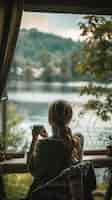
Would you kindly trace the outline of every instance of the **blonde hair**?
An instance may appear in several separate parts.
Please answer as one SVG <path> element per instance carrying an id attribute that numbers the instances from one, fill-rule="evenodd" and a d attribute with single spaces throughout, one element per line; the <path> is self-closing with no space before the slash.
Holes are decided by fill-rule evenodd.
<path id="1" fill-rule="evenodd" d="M 68 126 L 72 118 L 72 115 L 73 113 L 71 105 L 66 101 L 62 100 L 57 100 L 51 104 L 49 108 L 48 118 L 50 125 L 54 128 L 55 126 L 56 134 L 61 138 L 62 138 L 67 148 L 69 153 L 71 156 L 76 158 L 79 159 L 78 153 L 77 150 L 77 138 L 75 141 L 73 138 L 71 130 Z"/>

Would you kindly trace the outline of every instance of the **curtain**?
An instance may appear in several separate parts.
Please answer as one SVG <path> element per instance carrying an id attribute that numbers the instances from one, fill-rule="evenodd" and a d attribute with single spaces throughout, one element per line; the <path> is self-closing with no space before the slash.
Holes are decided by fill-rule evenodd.
<path id="1" fill-rule="evenodd" d="M 12 59 L 14 54 L 14 50 L 16 45 L 17 38 L 19 31 L 21 19 L 23 8 L 23 4 L 22 0 L 0 0 L 0 99 L 2 98 L 3 92 L 5 88 L 8 76 L 8 73 L 10 69 Z"/>

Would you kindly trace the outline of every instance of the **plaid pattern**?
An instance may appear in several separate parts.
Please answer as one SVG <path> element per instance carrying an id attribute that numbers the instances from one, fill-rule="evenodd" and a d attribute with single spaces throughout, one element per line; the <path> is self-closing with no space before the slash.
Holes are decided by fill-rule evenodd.
<path id="1" fill-rule="evenodd" d="M 89 188 L 88 182 L 86 181 L 86 177 L 89 171 L 90 167 L 89 165 L 84 165 L 80 166 L 80 163 L 77 167 L 73 166 L 72 167 L 62 171 L 59 176 L 58 176 L 51 180 L 39 187 L 38 187 L 34 190 L 33 191 L 30 200 L 71 200 L 91 200 L 93 199 L 92 194 L 92 190 L 95 189 L 96 185 L 96 182 L 93 183 L 92 187 Z M 89 177 L 90 181 L 94 180 L 95 178 L 96 177 Z M 92 175 L 94 176 L 94 174 Z"/>

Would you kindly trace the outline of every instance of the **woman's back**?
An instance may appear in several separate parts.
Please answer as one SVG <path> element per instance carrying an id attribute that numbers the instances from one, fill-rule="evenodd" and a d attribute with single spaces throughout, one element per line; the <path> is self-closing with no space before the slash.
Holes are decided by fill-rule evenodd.
<path id="1" fill-rule="evenodd" d="M 42 179 L 42 181 L 46 181 L 56 176 L 60 173 L 60 171 L 68 167 L 70 163 L 71 159 L 71 156 L 67 150 L 66 146 L 63 141 L 62 139 L 56 139 L 52 137 L 50 138 L 39 140 L 34 153 L 35 155 L 31 161 L 29 167 L 30 171 L 35 178 L 39 179 L 39 183 Z"/>

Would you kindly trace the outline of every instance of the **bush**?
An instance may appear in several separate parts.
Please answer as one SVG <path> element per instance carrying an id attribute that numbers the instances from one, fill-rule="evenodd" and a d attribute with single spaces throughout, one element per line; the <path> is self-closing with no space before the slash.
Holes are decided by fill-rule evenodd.
<path id="1" fill-rule="evenodd" d="M 18 199 L 22 198 L 26 197 L 26 195 L 28 191 L 30 185 L 32 181 L 32 178 L 30 174 L 12 174 L 10 175 L 6 175 L 4 176 L 4 180 L 6 191 L 7 196 L 8 200 L 20 200 Z"/>

